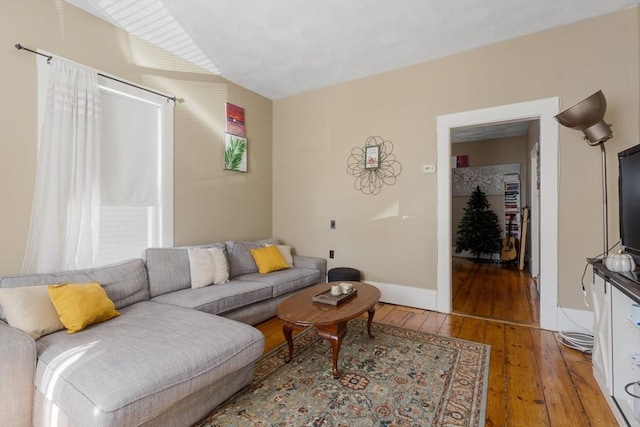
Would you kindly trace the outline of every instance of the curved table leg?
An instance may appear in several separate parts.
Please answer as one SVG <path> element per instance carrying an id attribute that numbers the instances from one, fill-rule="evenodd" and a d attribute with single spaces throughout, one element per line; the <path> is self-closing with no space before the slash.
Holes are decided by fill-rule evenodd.
<path id="1" fill-rule="evenodd" d="M 374 338 L 374 337 L 371 332 L 371 326 L 375 312 L 375 306 L 368 310 L 367 329 L 368 334 L 370 338 Z"/>
<path id="2" fill-rule="evenodd" d="M 318 335 L 331 343 L 333 356 L 332 358 L 333 366 L 333 377 L 336 379 L 342 377 L 338 367 L 338 358 L 340 349 L 343 339 L 347 332 L 347 322 L 341 322 L 336 325 L 316 326 L 318 330 Z"/>
<path id="3" fill-rule="evenodd" d="M 292 359 L 294 346 L 293 345 L 292 333 L 293 329 L 297 329 L 294 325 L 287 323 L 286 322 L 283 326 L 283 334 L 285 338 L 288 345 L 289 353 L 285 358 L 285 363 L 289 363 Z"/>

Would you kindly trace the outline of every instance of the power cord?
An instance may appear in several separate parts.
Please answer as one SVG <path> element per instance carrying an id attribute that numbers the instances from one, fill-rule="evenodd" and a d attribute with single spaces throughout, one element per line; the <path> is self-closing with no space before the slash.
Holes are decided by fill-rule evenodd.
<path id="1" fill-rule="evenodd" d="M 556 333 L 555 336 L 556 340 L 565 346 L 582 352 L 587 354 L 591 354 L 593 350 L 594 344 L 594 339 L 593 335 L 579 332 L 570 332 L 562 331 Z"/>
<path id="2" fill-rule="evenodd" d="M 558 342 L 565 346 L 582 352 L 588 354 L 592 353 L 594 345 L 594 336 L 588 333 L 560 331 L 555 334 L 555 337 Z M 588 261 L 585 265 L 581 279 L 581 282 L 585 306 L 590 307 L 587 301 L 586 288 L 584 283 L 584 279 L 587 269 L 590 264 Z M 606 254 L 604 252 L 591 259 L 595 260 L 599 259 Z M 609 248 L 607 252 L 612 250 L 621 242 L 619 241 Z"/>
<path id="3" fill-rule="evenodd" d="M 585 306 L 589 307 L 589 305 L 586 298 L 586 287 L 584 281 L 588 266 L 592 264 L 588 261 L 585 265 L 581 278 L 581 282 L 583 294 L 583 298 L 585 305 Z M 605 251 L 590 259 L 594 260 L 603 259 L 605 258 L 600 258 L 605 255 Z M 608 250 L 607 253 L 613 250 L 620 242 L 620 240 L 619 240 L 611 246 Z"/>

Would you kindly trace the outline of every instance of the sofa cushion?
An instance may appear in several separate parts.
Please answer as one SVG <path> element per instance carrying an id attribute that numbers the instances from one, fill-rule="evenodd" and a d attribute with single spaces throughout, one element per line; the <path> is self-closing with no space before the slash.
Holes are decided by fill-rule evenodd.
<path id="1" fill-rule="evenodd" d="M 48 291 L 48 286 L 26 286 L 15 288 L 0 288 L 0 305 L 6 318 L 8 324 L 26 333 L 36 340 L 45 335 L 64 329 L 64 326 L 61 322 L 58 314 L 50 298 Z"/>
<path id="2" fill-rule="evenodd" d="M 186 247 L 164 248 L 149 248 L 145 250 L 143 256 L 146 262 L 149 280 L 149 289 L 151 298 L 167 293 L 191 287 L 191 280 L 188 250 L 190 247 L 209 248 L 217 247 L 225 249 L 225 245 L 221 243 L 211 243 L 213 244 Z"/>
<path id="3" fill-rule="evenodd" d="M 147 272 L 142 259 L 131 259 L 114 264 L 82 270 L 45 274 L 32 274 L 0 277 L 0 287 L 4 288 L 40 285 L 49 285 L 65 283 L 81 283 L 98 282 L 103 288 L 109 297 L 114 303 L 117 310 L 140 301 L 149 300 L 149 287 L 147 279 Z M 3 313 L 0 308 L 0 319 L 5 320 Z"/>
<path id="4" fill-rule="evenodd" d="M 199 310 L 212 314 L 222 314 L 231 310 L 271 298 L 272 296 L 272 287 L 265 283 L 253 281 L 244 281 L 235 279 L 227 283 L 195 289 L 187 289 L 160 295 L 152 299 L 152 301 L 170 304 Z"/>
<path id="5" fill-rule="evenodd" d="M 276 297 L 290 292 L 299 289 L 318 283 L 321 279 L 321 272 L 315 269 L 305 268 L 291 268 L 284 270 L 277 271 L 267 274 L 263 274 L 255 273 L 243 275 L 236 278 L 236 280 L 247 281 L 254 281 L 269 284 L 272 289 L 272 297 Z"/>
<path id="6" fill-rule="evenodd" d="M 268 244 L 279 244 L 279 240 L 270 238 L 252 242 L 246 241 L 227 241 L 225 244 L 230 269 L 229 273 L 230 279 L 244 274 L 254 273 L 258 271 L 258 268 L 249 250 L 263 247 Z"/>
<path id="7" fill-rule="evenodd" d="M 263 353 L 264 337 L 253 327 L 198 311 L 170 305 L 151 302 L 142 302 L 122 309 L 120 316 L 110 321 L 94 325 L 77 334 L 67 334 L 61 331 L 41 338 L 37 343 L 38 361 L 36 373 L 36 387 L 74 421 L 77 426 L 139 425 L 153 418 L 198 390 L 243 367 L 251 364 Z"/>
<path id="8" fill-rule="evenodd" d="M 52 302 L 56 310 L 60 317 L 60 320 L 66 328 L 68 333 L 76 333 L 93 324 L 103 322 L 119 315 L 113 303 L 108 297 L 102 287 L 96 282 L 82 284 L 71 284 L 49 285 L 48 290 Z"/>

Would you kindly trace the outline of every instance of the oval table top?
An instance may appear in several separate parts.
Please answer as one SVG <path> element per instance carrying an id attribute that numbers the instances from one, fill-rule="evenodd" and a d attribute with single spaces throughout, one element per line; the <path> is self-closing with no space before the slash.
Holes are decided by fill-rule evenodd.
<path id="1" fill-rule="evenodd" d="M 286 322 L 302 326 L 332 325 L 352 319 L 371 309 L 379 300 L 382 293 L 375 287 L 366 283 L 353 281 L 341 281 L 317 285 L 300 291 L 283 301 L 277 309 L 277 316 Z M 352 283 L 357 292 L 355 296 L 335 306 L 312 301 L 312 297 L 329 290 L 332 284 L 345 283 Z"/>

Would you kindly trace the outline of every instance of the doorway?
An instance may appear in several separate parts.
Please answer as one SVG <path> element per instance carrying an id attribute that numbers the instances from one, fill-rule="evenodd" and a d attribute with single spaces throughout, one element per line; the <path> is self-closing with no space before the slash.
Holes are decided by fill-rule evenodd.
<path id="1" fill-rule="evenodd" d="M 557 192 L 558 170 L 558 124 L 553 118 L 559 111 L 559 98 L 556 97 L 440 116 L 437 120 L 438 172 L 438 217 L 437 310 L 449 314 L 452 308 L 452 237 L 451 202 L 452 189 L 451 174 L 451 129 L 485 124 L 538 119 L 540 123 L 540 218 L 540 272 L 539 276 L 540 296 L 540 327 L 550 330 L 557 330 L 557 309 L 558 283 L 557 252 L 558 196 Z"/>
<path id="2" fill-rule="evenodd" d="M 457 128 L 451 130 L 452 156 L 452 238 L 454 248 L 458 246 L 459 228 L 471 199 L 471 193 L 479 185 L 490 210 L 494 213 L 502 232 L 503 247 L 491 257 L 489 254 L 481 254 L 479 259 L 467 251 L 455 252 L 452 258 L 452 311 L 461 314 L 539 327 L 539 291 L 530 273 L 533 249 L 537 249 L 536 235 L 530 233 L 528 213 L 534 202 L 533 198 L 537 193 L 537 180 L 530 157 L 539 137 L 539 119 Z"/>

